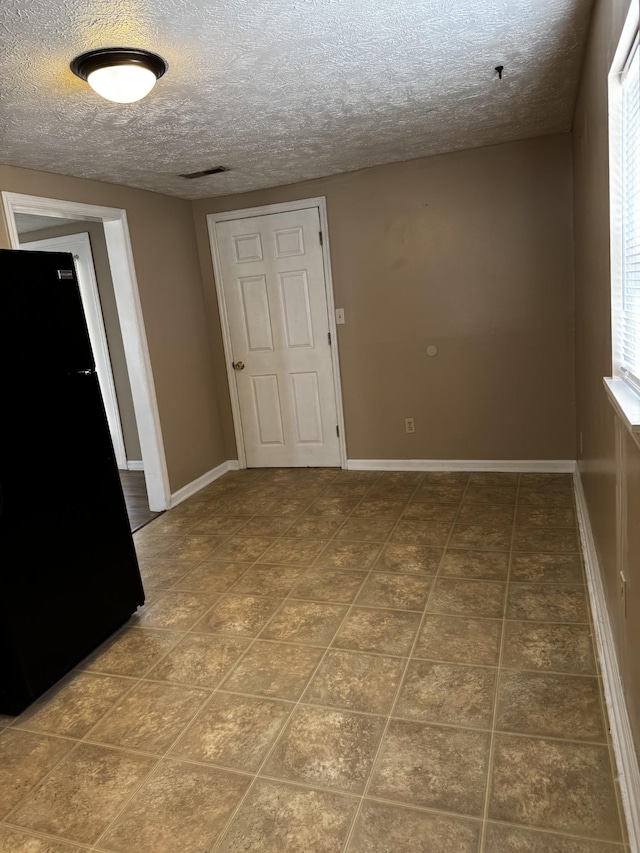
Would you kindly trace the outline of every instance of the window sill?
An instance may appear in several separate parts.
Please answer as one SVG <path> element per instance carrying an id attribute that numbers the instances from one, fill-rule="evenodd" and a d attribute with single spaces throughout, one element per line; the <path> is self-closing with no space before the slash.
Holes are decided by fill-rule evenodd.
<path id="1" fill-rule="evenodd" d="M 640 439 L 640 397 L 621 379 L 616 377 L 612 378 L 606 377 L 603 380 L 608 396 L 614 408 L 626 427 L 634 436 L 636 440 Z"/>

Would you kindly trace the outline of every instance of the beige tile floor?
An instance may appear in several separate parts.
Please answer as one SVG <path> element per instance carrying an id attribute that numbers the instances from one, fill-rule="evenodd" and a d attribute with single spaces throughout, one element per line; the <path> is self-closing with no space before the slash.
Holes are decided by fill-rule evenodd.
<path id="1" fill-rule="evenodd" d="M 4 853 L 237 853 L 241 851 L 337 853 L 620 853 L 626 851 L 594 649 L 569 476 L 536 474 L 368 473 L 305 469 L 231 472 L 135 535 L 149 602 L 128 626 L 18 719 L 0 721 L 0 851 Z"/>

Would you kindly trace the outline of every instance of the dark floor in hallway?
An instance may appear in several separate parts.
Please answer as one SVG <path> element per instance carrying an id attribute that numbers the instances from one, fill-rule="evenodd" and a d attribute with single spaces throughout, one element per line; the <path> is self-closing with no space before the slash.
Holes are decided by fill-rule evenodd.
<path id="1" fill-rule="evenodd" d="M 143 471 L 119 471 L 120 478 L 126 505 L 131 531 L 135 532 L 162 513 L 150 511 Z"/>

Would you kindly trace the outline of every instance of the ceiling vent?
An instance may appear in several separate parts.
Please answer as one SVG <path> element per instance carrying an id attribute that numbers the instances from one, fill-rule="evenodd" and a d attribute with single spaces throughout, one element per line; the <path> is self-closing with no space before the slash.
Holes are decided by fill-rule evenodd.
<path id="1" fill-rule="evenodd" d="M 217 166 L 212 168 L 195 172 L 182 174 L 179 176 L 186 179 L 194 179 L 210 175 L 212 175 L 230 171 L 227 167 L 221 166 Z"/>

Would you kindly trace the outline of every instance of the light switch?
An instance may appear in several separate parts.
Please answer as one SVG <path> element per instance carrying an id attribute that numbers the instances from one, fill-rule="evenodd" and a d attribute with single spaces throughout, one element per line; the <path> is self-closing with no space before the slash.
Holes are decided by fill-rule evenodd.
<path id="1" fill-rule="evenodd" d="M 345 322 L 345 310 L 340 308 L 335 310 L 336 318 L 336 324 L 344 324 Z"/>

